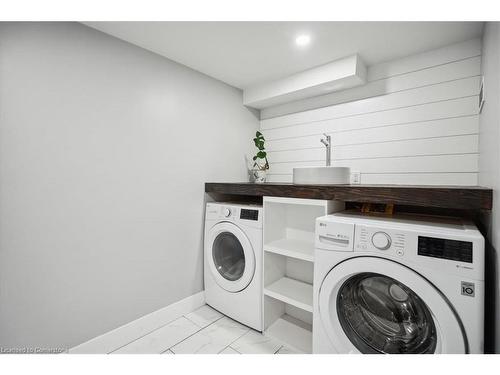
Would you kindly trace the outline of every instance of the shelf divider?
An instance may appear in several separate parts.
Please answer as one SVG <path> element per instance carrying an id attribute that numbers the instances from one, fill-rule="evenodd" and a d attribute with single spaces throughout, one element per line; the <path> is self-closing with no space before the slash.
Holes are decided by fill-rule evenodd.
<path id="1" fill-rule="evenodd" d="M 264 288 L 264 294 L 268 296 L 304 310 L 313 313 L 313 286 L 309 284 L 286 277 L 284 277 Z"/>
<path id="2" fill-rule="evenodd" d="M 269 243 L 264 245 L 264 251 L 270 252 L 289 257 L 311 262 L 314 262 L 314 242 L 305 240 L 283 238 Z"/>

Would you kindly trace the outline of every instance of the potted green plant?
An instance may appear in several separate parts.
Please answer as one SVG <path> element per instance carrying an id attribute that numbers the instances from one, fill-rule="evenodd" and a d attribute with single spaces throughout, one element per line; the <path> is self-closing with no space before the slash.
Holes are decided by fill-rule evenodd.
<path id="1" fill-rule="evenodd" d="M 264 183 L 266 180 L 266 175 L 269 168 L 269 163 L 267 159 L 267 153 L 265 150 L 265 139 L 261 132 L 257 131 L 254 140 L 253 138 L 254 143 L 258 150 L 253 159 L 254 162 L 252 171 L 255 183 Z"/>

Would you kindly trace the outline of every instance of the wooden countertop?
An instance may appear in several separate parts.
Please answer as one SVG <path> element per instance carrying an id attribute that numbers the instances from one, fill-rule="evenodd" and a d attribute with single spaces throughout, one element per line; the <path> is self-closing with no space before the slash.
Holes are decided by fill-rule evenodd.
<path id="1" fill-rule="evenodd" d="M 393 204 L 426 207 L 449 208 L 467 210 L 492 210 L 492 190 L 484 187 L 448 186 L 417 186 L 395 185 L 296 185 L 289 183 L 266 183 L 262 184 L 250 183 L 205 183 L 205 192 L 224 194 L 248 196 L 274 196 L 316 199 L 334 199 L 342 201 Z"/>

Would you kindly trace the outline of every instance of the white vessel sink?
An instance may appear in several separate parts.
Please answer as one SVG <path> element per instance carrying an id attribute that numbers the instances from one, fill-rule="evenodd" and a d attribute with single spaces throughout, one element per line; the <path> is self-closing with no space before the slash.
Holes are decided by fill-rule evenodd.
<path id="1" fill-rule="evenodd" d="M 324 166 L 322 167 L 301 167 L 293 168 L 293 183 L 296 184 L 350 184 L 350 167 L 336 167 Z"/>

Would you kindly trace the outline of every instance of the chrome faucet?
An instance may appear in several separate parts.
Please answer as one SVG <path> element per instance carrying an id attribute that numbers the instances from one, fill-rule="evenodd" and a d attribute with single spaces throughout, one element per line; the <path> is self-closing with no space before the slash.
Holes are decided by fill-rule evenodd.
<path id="1" fill-rule="evenodd" d="M 331 136 L 330 136 L 325 133 L 324 132 L 324 136 L 327 137 L 320 140 L 320 142 L 324 144 L 326 147 L 326 166 L 330 166 L 331 164 Z"/>

